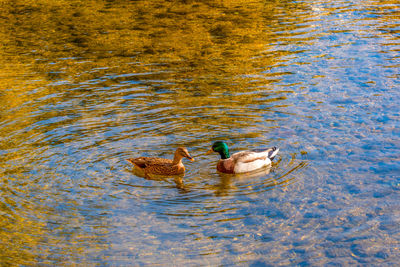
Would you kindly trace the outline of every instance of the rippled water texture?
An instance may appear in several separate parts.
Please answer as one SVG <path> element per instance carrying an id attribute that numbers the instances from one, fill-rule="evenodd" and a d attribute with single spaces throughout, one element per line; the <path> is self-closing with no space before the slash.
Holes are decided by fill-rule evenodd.
<path id="1" fill-rule="evenodd" d="M 243 266 L 287 265 L 394 265 L 400 261 L 400 197 L 400 4 L 397 0 L 289 1 L 68 1 L 17 1 L 1 1 L 0 26 L 0 265 L 116 265 Z M 225 140 L 232 151 L 276 145 L 281 150 L 271 168 L 247 175 L 222 175 L 216 171 L 217 154 L 204 155 L 214 140 Z M 142 155 L 171 158 L 177 146 L 186 146 L 196 162 L 184 160 L 187 170 L 186 176 L 148 180 L 137 175 L 125 159 Z"/>

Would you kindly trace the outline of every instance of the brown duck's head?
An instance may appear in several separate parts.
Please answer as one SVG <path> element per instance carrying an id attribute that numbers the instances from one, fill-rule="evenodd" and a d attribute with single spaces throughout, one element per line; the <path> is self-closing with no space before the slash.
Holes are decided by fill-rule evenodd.
<path id="1" fill-rule="evenodd" d="M 185 147 L 180 147 L 176 150 L 175 155 L 175 156 L 179 156 L 181 158 L 185 157 L 189 159 L 190 161 L 194 161 L 194 158 L 191 157 L 188 151 Z"/>

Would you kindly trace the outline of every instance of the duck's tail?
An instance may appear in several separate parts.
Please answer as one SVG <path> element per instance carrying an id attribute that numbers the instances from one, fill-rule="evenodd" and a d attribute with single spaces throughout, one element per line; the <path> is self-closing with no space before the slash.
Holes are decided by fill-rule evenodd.
<path id="1" fill-rule="evenodd" d="M 278 153 L 279 152 L 279 148 L 275 147 L 273 147 L 269 149 L 268 154 L 268 158 L 272 161 Z"/>
<path id="2" fill-rule="evenodd" d="M 132 164 L 136 167 L 140 169 L 145 167 L 145 163 L 140 161 L 137 159 L 129 158 L 131 159 L 126 159 L 126 161 L 131 163 Z"/>

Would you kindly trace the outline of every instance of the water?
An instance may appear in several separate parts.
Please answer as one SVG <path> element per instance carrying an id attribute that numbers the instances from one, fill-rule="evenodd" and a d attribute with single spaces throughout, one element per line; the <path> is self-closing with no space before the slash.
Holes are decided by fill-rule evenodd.
<path id="1" fill-rule="evenodd" d="M 43 1 L 1 3 L 0 134 L 0 264 L 5 265 L 171 265 L 252 266 L 279 265 L 393 265 L 399 262 L 400 122 L 400 64 L 400 4 L 395 0 L 369 1 L 236 1 L 173 2 L 155 1 Z M 271 169 L 248 175 L 223 175 L 216 172 L 217 155 L 204 156 L 214 140 L 225 140 L 232 151 L 276 145 L 281 150 Z M 171 158 L 177 146 L 186 146 L 196 162 L 184 161 L 187 170 L 186 177 L 148 180 L 136 175 L 124 159 L 144 155 Z"/>

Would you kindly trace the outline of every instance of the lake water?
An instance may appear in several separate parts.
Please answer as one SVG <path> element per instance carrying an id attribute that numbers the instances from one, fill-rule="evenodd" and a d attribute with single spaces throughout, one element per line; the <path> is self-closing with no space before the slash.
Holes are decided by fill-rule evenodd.
<path id="1" fill-rule="evenodd" d="M 400 3 L 396 0 L 208 1 L 26 1 L 19 0 L 0 3 L 0 87 L 0 265 L 73 265 L 96 266 L 158 265 L 165 266 L 272 266 L 283 265 L 314 266 L 369 265 L 390 266 L 400 263 Z M 231 152 L 262 147 L 277 146 L 281 150 L 270 170 L 238 176 L 222 175 L 216 171 L 217 154 L 204 155 L 215 140 L 226 140 Z M 144 155 L 171 158 L 178 146 L 186 146 L 196 162 L 184 161 L 187 171 L 184 177 L 149 180 L 136 175 L 125 159 Z"/>

